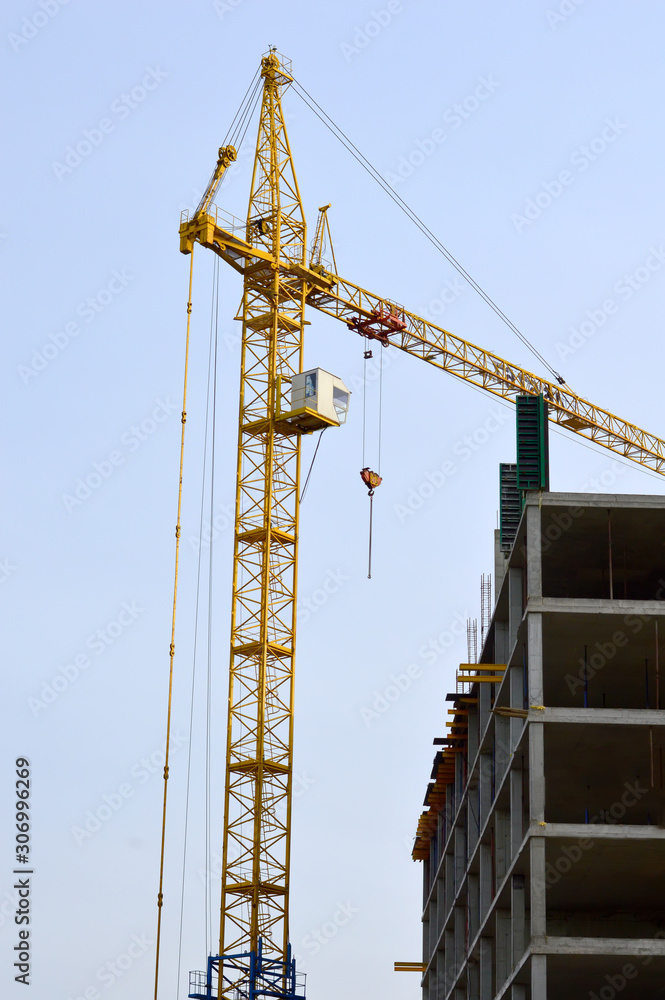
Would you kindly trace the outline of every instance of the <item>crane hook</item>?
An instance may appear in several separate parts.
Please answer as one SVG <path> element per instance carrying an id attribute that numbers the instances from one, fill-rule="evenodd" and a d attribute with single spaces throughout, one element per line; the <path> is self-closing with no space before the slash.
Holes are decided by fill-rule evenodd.
<path id="1" fill-rule="evenodd" d="M 369 533 L 368 556 L 368 579 L 371 579 L 372 547 L 373 500 L 375 489 L 382 483 L 382 477 L 365 466 L 360 472 L 363 482 L 368 488 L 368 494 L 370 501 Z"/>

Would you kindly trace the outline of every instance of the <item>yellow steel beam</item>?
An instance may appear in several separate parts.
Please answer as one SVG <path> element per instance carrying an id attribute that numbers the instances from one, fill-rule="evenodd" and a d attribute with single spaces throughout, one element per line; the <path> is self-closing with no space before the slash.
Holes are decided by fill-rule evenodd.
<path id="1" fill-rule="evenodd" d="M 338 275 L 304 266 L 301 260 L 285 259 L 279 264 L 286 272 L 307 282 L 307 304 L 344 322 L 354 330 L 358 323 L 373 323 L 381 329 L 381 318 L 389 315 L 396 321 L 385 325 L 380 336 L 386 345 L 392 345 L 490 393 L 514 401 L 519 394 L 542 394 L 547 401 L 550 420 L 606 448 L 665 476 L 665 441 L 579 396 L 567 387 L 552 383 L 432 323 Z M 208 215 L 203 243 L 211 247 L 242 273 L 259 263 L 257 252 L 230 227 L 219 223 L 219 217 Z M 189 222 L 185 219 L 180 234 L 186 243 Z"/>
<path id="2" fill-rule="evenodd" d="M 358 321 L 372 320 L 389 310 L 400 318 L 403 325 L 401 329 L 392 330 L 386 327 L 384 341 L 493 394 L 514 401 L 516 396 L 522 394 L 543 394 L 548 404 L 549 419 L 610 450 L 665 476 L 665 441 L 589 402 L 565 387 L 550 382 L 466 340 L 335 274 L 334 283 L 327 291 L 313 286 L 306 301 L 316 308 L 352 326 Z"/>
<path id="3" fill-rule="evenodd" d="M 458 675 L 457 680 L 465 683 L 472 684 L 479 682 L 485 682 L 489 683 L 500 684 L 503 679 L 503 676 L 482 675 L 472 676 Z"/>
<path id="4" fill-rule="evenodd" d="M 484 670 L 497 671 L 505 671 L 506 667 L 506 664 L 494 664 L 484 663 L 480 664 L 476 663 L 477 664 L 460 664 L 458 669 L 462 671 L 477 671 L 480 667 Z"/>

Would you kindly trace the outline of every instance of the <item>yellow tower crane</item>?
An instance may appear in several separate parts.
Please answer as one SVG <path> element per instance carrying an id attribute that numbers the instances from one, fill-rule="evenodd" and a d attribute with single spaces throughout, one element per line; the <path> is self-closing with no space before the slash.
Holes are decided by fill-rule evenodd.
<path id="1" fill-rule="evenodd" d="M 250 1000 L 263 995 L 291 998 L 304 995 L 290 950 L 288 922 L 295 636 L 301 434 L 343 422 L 348 397 L 341 382 L 333 378 L 336 406 L 328 409 L 301 392 L 304 316 L 306 304 L 345 322 L 350 330 L 415 356 L 511 402 L 520 394 L 544 395 L 550 420 L 647 468 L 665 475 L 665 442 L 585 400 L 560 383 L 547 381 L 421 318 L 388 299 L 372 293 L 325 268 L 322 257 L 323 239 L 328 232 L 327 206 L 321 209 L 311 256 L 307 259 L 305 219 L 282 110 L 281 95 L 293 80 L 290 62 L 271 49 L 261 60 L 262 91 L 257 142 L 247 220 L 241 223 L 220 211 L 213 203 L 225 171 L 237 157 L 234 146 L 223 146 L 206 192 L 194 214 L 182 213 L 179 249 L 190 255 L 196 242 L 208 248 L 243 275 L 241 376 L 237 471 L 220 934 L 218 955 L 209 957 L 206 972 L 192 974 L 189 996 L 208 1000 L 225 997 Z"/>

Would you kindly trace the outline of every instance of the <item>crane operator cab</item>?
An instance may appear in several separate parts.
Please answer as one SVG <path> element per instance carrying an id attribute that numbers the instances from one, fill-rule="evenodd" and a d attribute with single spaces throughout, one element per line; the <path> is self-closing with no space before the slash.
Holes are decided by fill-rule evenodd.
<path id="1" fill-rule="evenodd" d="M 290 410 L 278 412 L 278 421 L 293 433 L 309 433 L 345 423 L 349 406 L 350 392 L 340 378 L 318 367 L 295 375 L 290 381 Z M 278 388 L 278 400 L 282 397 L 282 385 L 287 380 L 281 379 L 281 384 Z"/>

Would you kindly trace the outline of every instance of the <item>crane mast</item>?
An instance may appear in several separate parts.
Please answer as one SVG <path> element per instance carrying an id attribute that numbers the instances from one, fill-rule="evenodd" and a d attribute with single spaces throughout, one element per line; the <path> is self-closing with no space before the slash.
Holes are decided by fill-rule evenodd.
<path id="1" fill-rule="evenodd" d="M 305 266 L 306 226 L 281 106 L 282 91 L 291 81 L 287 64 L 272 51 L 262 59 L 263 92 L 248 212 L 243 244 L 251 249 L 251 264 L 244 269 L 240 395 L 232 596 L 232 607 L 219 949 L 199 996 L 254 996 L 269 989 L 284 997 L 295 993 L 294 967 L 290 956 L 288 915 L 292 776 L 294 666 L 300 461 L 300 431 L 277 418 L 283 409 L 281 397 L 291 378 L 302 370 L 305 281 L 292 271 L 294 265 Z M 208 194 L 219 186 L 220 170 L 216 170 L 197 212 L 181 226 L 181 250 L 191 252 L 194 239 L 205 244 L 218 217 Z M 236 157 L 225 147 L 217 166 L 224 167 Z"/>
<path id="2" fill-rule="evenodd" d="M 288 909 L 293 717 L 293 686 L 300 447 L 299 436 L 276 430 L 278 379 L 287 379 L 302 369 L 304 317 L 304 281 L 281 271 L 279 264 L 284 256 L 293 264 L 305 260 L 305 221 L 282 114 L 281 91 L 291 80 L 273 52 L 262 61 L 263 95 L 246 230 L 246 242 L 265 249 L 273 260 L 259 261 L 245 273 L 242 307 L 242 347 L 234 555 L 221 913 L 219 956 L 245 951 L 257 954 L 261 937 L 264 956 L 286 960 L 289 940 Z"/>
<path id="3" fill-rule="evenodd" d="M 206 973 L 193 973 L 190 998 L 248 1000 L 267 995 L 288 1000 L 303 996 L 289 945 L 289 883 L 293 740 L 293 706 L 301 434 L 313 430 L 311 410 L 302 421 L 285 404 L 291 380 L 302 372 L 306 304 L 339 319 L 362 336 L 396 347 L 499 396 L 514 400 L 522 393 L 545 395 L 551 420 L 658 473 L 665 474 L 665 442 L 577 396 L 565 386 L 554 385 L 344 279 L 322 264 L 322 248 L 328 226 L 327 206 L 322 207 L 309 264 L 306 255 L 306 225 L 281 105 L 282 94 L 292 81 L 290 63 L 271 49 L 261 62 L 263 90 L 247 220 L 243 224 L 225 215 L 212 203 L 226 169 L 237 157 L 234 146 L 222 147 L 207 190 L 194 214 L 182 213 L 179 249 L 189 255 L 196 241 L 210 249 L 243 275 L 241 372 L 232 595 L 232 608 L 219 953 L 209 957 Z"/>

